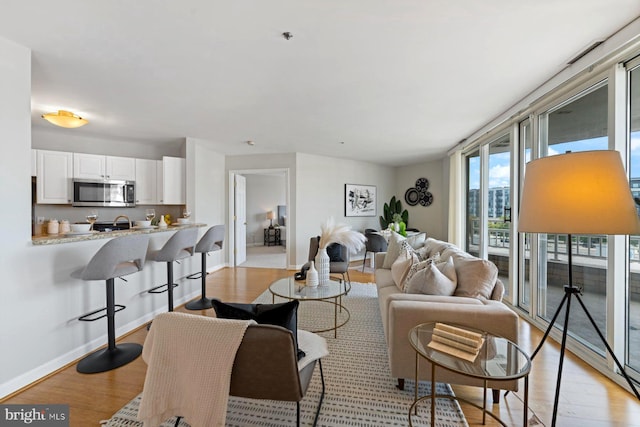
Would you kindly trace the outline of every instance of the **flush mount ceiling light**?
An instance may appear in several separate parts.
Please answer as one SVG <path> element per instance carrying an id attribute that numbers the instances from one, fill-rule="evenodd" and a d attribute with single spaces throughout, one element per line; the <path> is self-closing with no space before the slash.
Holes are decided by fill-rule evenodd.
<path id="1" fill-rule="evenodd" d="M 88 120 L 84 119 L 81 117 L 71 112 L 63 110 L 58 110 L 57 112 L 53 112 L 44 114 L 41 116 L 46 120 L 55 125 L 66 128 L 75 128 L 80 127 L 88 123 Z"/>

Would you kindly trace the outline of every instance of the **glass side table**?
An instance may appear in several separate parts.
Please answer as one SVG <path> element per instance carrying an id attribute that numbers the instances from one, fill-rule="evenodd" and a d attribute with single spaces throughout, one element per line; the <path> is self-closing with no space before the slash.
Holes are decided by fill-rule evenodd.
<path id="1" fill-rule="evenodd" d="M 486 332 L 460 325 L 450 324 L 454 326 L 482 334 L 485 340 L 484 344 L 475 360 L 470 362 L 463 359 L 428 347 L 431 341 L 435 323 L 419 324 L 409 331 L 409 341 L 416 352 L 415 367 L 415 396 L 414 401 L 409 410 L 409 425 L 413 426 L 411 418 L 413 413 L 417 414 L 417 407 L 420 401 L 431 399 L 431 425 L 435 427 L 435 402 L 437 398 L 446 398 L 465 402 L 483 411 L 483 424 L 485 424 L 487 414 L 506 427 L 507 425 L 486 408 L 488 381 L 502 381 L 524 379 L 524 415 L 523 426 L 527 426 L 528 412 L 528 376 L 530 371 L 531 363 L 529 356 L 514 343 L 505 338 L 493 335 Z M 436 367 L 442 368 L 463 375 L 483 380 L 483 403 L 482 407 L 468 400 L 448 395 L 437 395 L 435 391 L 436 379 Z M 418 398 L 418 383 L 419 361 L 421 357 L 425 359 L 431 363 L 431 394 Z"/>
<path id="2" fill-rule="evenodd" d="M 272 295 L 272 302 L 275 302 L 276 296 L 290 300 L 297 300 L 301 303 L 308 301 L 318 301 L 328 303 L 334 305 L 334 326 L 330 328 L 309 331 L 316 333 L 330 331 L 334 331 L 334 338 L 337 338 L 337 329 L 345 325 L 350 320 L 350 314 L 348 310 L 342 303 L 342 296 L 347 294 L 350 289 L 346 282 L 338 281 L 331 279 L 327 284 L 314 287 L 305 286 L 304 282 L 298 281 L 292 276 L 290 277 L 282 278 L 275 281 L 268 287 Z M 338 310 L 346 312 L 346 318 L 338 324 Z"/>

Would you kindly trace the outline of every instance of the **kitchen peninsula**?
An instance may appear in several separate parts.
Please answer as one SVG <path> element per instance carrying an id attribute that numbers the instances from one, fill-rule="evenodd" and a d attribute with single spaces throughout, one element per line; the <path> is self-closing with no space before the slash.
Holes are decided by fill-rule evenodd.
<path id="1" fill-rule="evenodd" d="M 91 240 L 96 240 L 119 237 L 120 236 L 137 234 L 162 233 L 170 231 L 176 231 L 180 229 L 196 227 L 205 227 L 206 224 L 193 223 L 193 224 L 170 225 L 164 228 L 156 227 L 152 228 L 120 230 L 104 232 L 94 232 L 89 234 L 73 235 L 57 234 L 59 235 L 44 235 L 32 237 L 32 245 L 52 245 Z"/>
<path id="2" fill-rule="evenodd" d="M 9 368 L 21 373 L 5 385 L 5 390 L 15 390 L 77 360 L 104 345 L 107 339 L 106 334 L 105 320 L 94 322 L 82 322 L 77 319 L 84 314 L 105 306 L 105 281 L 85 281 L 71 277 L 71 273 L 85 266 L 104 244 L 111 239 L 133 234 L 146 234 L 150 237 L 148 251 L 158 250 L 178 231 L 186 227 L 197 228 L 201 237 L 210 224 L 195 223 L 164 228 L 120 230 L 72 236 L 58 235 L 33 236 L 25 245 L 28 255 L 33 261 L 30 268 L 22 270 L 23 286 L 28 286 L 35 315 L 25 315 L 19 319 L 24 329 L 41 332 L 42 339 L 27 343 L 24 350 L 29 356 L 29 362 L 38 368 L 27 370 L 22 358 Z M 127 307 L 116 315 L 116 336 L 120 337 L 148 323 L 158 314 L 167 311 L 167 297 L 148 293 L 149 289 L 167 283 L 166 263 L 146 261 L 142 271 L 126 277 L 126 281 L 115 279 L 115 302 Z M 174 290 L 174 304 L 178 306 L 200 295 L 200 281 L 187 279 L 188 275 L 200 271 L 200 257 L 192 256 L 174 264 L 174 283 L 179 284 Z M 209 272 L 225 266 L 223 251 L 211 255 Z M 18 339 L 8 334 L 6 342 Z M 8 327 L 8 333 L 14 333 Z"/>

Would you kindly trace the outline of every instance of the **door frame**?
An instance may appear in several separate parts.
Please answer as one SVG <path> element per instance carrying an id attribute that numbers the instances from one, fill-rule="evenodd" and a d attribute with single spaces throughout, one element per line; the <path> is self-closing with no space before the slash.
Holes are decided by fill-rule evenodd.
<path id="1" fill-rule="evenodd" d="M 228 233 L 227 238 L 229 243 L 227 246 L 228 265 L 233 268 L 237 267 L 235 264 L 235 251 L 236 247 L 235 236 L 235 220 L 234 216 L 235 198 L 234 184 L 235 182 L 235 175 L 252 175 L 279 172 L 284 173 L 285 177 L 285 193 L 287 209 L 287 243 L 285 249 L 285 268 L 289 268 L 290 264 L 290 254 L 296 252 L 291 249 L 295 242 L 291 237 L 295 235 L 290 224 L 295 224 L 292 218 L 296 212 L 291 208 L 290 185 L 290 175 L 289 168 L 265 168 L 261 169 L 243 169 L 229 170 L 228 181 L 228 205 L 227 213 Z"/>

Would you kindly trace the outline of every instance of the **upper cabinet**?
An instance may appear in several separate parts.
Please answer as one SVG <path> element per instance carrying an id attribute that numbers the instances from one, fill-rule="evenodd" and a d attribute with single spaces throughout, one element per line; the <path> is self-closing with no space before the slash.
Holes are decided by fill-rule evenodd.
<path id="1" fill-rule="evenodd" d="M 186 160 L 183 158 L 167 157 L 163 157 L 163 188 L 162 203 L 167 205 L 176 204 L 181 205 L 186 204 Z"/>
<path id="2" fill-rule="evenodd" d="M 135 181 L 136 177 L 135 164 L 135 158 L 122 157 L 106 156 L 106 171 L 107 179 Z"/>
<path id="3" fill-rule="evenodd" d="M 141 159 L 135 159 L 136 180 L 136 204 L 147 205 L 153 205 L 161 203 L 161 198 L 158 193 L 159 182 L 162 183 L 158 179 L 158 167 L 162 168 L 162 162 L 157 160 Z"/>
<path id="4" fill-rule="evenodd" d="M 37 203 L 44 204 L 70 204 L 72 200 L 72 194 L 71 183 L 73 176 L 73 157 L 72 153 L 42 150 L 37 150 L 37 164 L 36 168 L 37 174 Z"/>
<path id="5" fill-rule="evenodd" d="M 136 162 L 134 158 L 109 156 L 79 153 L 73 153 L 73 174 L 74 178 L 85 179 L 106 180 L 104 179 L 115 180 L 127 180 L 132 181 L 136 180 Z"/>
<path id="6" fill-rule="evenodd" d="M 34 149 L 31 154 L 36 163 L 32 165 L 32 171 L 37 177 L 37 204 L 70 204 L 72 200 L 72 179 L 109 180 L 117 180 L 136 181 L 136 204 L 145 205 L 182 205 L 186 204 L 186 162 L 185 158 L 165 157 L 161 160 L 140 159 L 79 153 L 39 150 Z"/>

